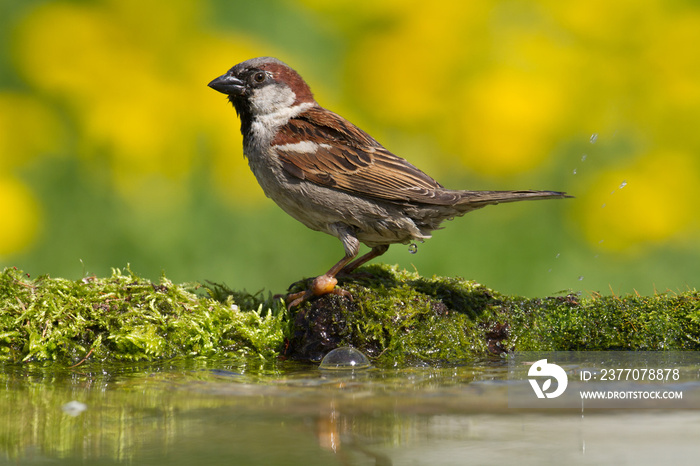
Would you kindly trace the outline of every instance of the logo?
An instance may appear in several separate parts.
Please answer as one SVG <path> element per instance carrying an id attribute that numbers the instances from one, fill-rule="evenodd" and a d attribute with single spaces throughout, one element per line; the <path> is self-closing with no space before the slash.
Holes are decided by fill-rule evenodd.
<path id="1" fill-rule="evenodd" d="M 547 363 L 547 359 L 541 359 L 532 364 L 528 372 L 528 377 L 549 377 L 540 385 L 536 379 L 530 378 L 529 381 L 534 391 L 538 398 L 555 398 L 561 395 L 565 390 L 568 383 L 568 379 L 564 370 L 559 365 Z M 556 379 L 557 387 L 553 392 L 548 392 L 552 384 L 552 379 Z"/>

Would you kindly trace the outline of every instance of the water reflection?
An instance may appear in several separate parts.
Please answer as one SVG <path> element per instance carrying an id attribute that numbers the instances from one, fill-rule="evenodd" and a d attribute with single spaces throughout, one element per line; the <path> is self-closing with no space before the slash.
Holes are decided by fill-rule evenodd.
<path id="1" fill-rule="evenodd" d="M 519 411 L 507 408 L 507 366 L 495 361 L 452 367 L 372 368 L 365 371 L 328 376 L 312 366 L 295 363 L 239 363 L 223 361 L 187 361 L 156 365 L 90 366 L 61 370 L 46 366 L 5 366 L 0 374 L 5 389 L 0 396 L 0 459 L 29 465 L 52 460 L 168 465 L 207 463 L 252 464 L 484 464 L 488 463 L 551 464 L 589 464 L 616 461 L 634 465 L 688 458 L 697 451 L 696 432 L 700 417 L 695 411 L 662 412 L 658 411 L 587 412 L 584 418 L 579 410 L 541 412 Z M 77 416 L 68 415 L 62 409 L 73 400 L 89 407 Z"/>

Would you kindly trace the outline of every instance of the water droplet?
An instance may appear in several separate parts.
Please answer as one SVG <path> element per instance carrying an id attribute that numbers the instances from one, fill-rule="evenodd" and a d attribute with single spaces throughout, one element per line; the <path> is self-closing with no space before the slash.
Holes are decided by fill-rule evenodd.
<path id="1" fill-rule="evenodd" d="M 550 268 L 549 267 L 548 272 L 551 272 L 552 270 L 552 268 Z"/>
<path id="2" fill-rule="evenodd" d="M 593 133 L 590 138 L 590 143 L 593 144 L 597 141 L 598 135 L 598 133 Z"/>
<path id="3" fill-rule="evenodd" d="M 582 281 L 584 278 L 584 276 L 579 276 L 578 279 L 580 281 Z"/>
<path id="4" fill-rule="evenodd" d="M 350 370 L 365 369 L 370 367 L 370 363 L 368 359 L 363 353 L 352 347 L 339 347 L 329 352 L 321 361 L 319 368 L 323 370 Z"/>
<path id="5" fill-rule="evenodd" d="M 573 170 L 573 175 L 576 175 L 577 174 L 577 170 L 575 167 Z"/>
<path id="6" fill-rule="evenodd" d="M 587 159 L 587 155 L 585 154 L 583 154 L 581 158 L 582 163 L 583 162 Z"/>
<path id="7" fill-rule="evenodd" d="M 418 247 L 417 244 L 413 243 L 412 243 L 408 246 L 408 250 L 410 254 L 416 254 L 417 252 Z"/>
<path id="8" fill-rule="evenodd" d="M 602 204 L 601 208 L 605 208 L 606 207 L 606 203 Z"/>
<path id="9" fill-rule="evenodd" d="M 557 253 L 555 257 L 555 258 L 559 258 L 560 257 L 560 253 Z"/>
<path id="10" fill-rule="evenodd" d="M 623 180 L 619 187 L 619 189 L 620 189 L 624 188 L 627 184 L 627 181 L 625 180 Z"/>
<path id="11" fill-rule="evenodd" d="M 604 240 L 602 239 L 600 240 L 599 240 L 598 244 L 599 244 L 603 243 Z"/>

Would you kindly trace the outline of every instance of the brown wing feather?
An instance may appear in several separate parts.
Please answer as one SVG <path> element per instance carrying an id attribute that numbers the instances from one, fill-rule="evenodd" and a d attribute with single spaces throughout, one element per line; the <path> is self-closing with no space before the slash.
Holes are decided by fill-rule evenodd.
<path id="1" fill-rule="evenodd" d="M 320 145 L 314 152 L 285 151 L 278 146 L 278 152 L 284 168 L 290 175 L 324 186 L 362 195 L 395 202 L 412 202 L 439 204 L 454 202 L 458 195 L 445 189 L 435 180 L 405 160 L 391 153 L 369 135 L 338 115 L 317 106 L 301 114 L 282 128 L 275 142 L 280 145 L 305 141 L 313 141 Z"/>

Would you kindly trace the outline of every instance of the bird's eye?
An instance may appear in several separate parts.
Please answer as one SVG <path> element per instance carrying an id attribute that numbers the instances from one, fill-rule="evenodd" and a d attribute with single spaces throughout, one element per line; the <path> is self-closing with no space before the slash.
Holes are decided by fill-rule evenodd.
<path id="1" fill-rule="evenodd" d="M 261 71 L 254 74 L 253 78 L 256 83 L 262 83 L 266 78 L 266 74 L 263 72 Z"/>

